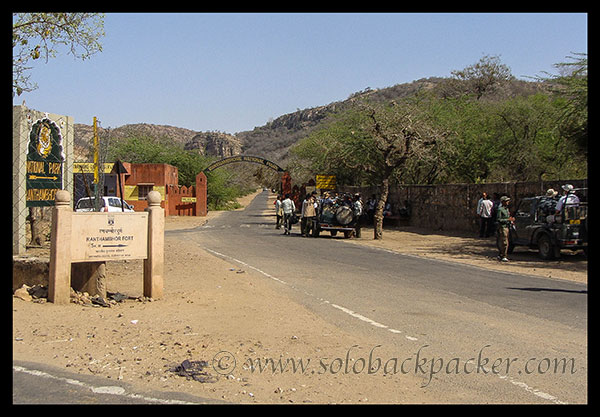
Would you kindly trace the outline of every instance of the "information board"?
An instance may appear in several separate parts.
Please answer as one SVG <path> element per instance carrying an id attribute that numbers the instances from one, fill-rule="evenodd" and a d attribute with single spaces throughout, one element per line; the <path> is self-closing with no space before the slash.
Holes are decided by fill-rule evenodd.
<path id="1" fill-rule="evenodd" d="M 54 121 L 46 118 L 37 121 L 33 124 L 29 136 L 26 165 L 26 207 L 54 206 L 56 191 L 63 188 L 63 163 L 65 159 L 62 147 L 62 138 L 60 130 Z"/>
<path id="2" fill-rule="evenodd" d="M 104 213 L 92 212 L 74 212 L 72 216 L 71 243 L 71 262 L 114 260 L 147 259 L 148 254 L 148 212 L 133 213 L 113 212 Z"/>
<path id="3" fill-rule="evenodd" d="M 323 190 L 332 190 L 336 189 L 336 176 L 334 175 L 316 175 L 316 188 Z"/>

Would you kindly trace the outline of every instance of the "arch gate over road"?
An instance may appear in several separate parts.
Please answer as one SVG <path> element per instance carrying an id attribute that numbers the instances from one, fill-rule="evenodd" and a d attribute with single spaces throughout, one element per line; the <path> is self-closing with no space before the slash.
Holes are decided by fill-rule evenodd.
<path id="1" fill-rule="evenodd" d="M 260 164 L 272 169 L 278 172 L 285 172 L 282 168 L 273 162 L 261 157 L 241 155 L 229 157 L 214 162 L 205 169 L 204 168 L 204 172 L 210 172 L 222 166 L 233 163 L 238 162 L 248 162 Z"/>
<path id="2" fill-rule="evenodd" d="M 227 157 L 214 162 L 197 175 L 196 180 L 196 191 L 198 198 L 196 205 L 196 215 L 201 216 L 207 216 L 207 181 L 206 174 L 222 166 L 238 162 L 247 162 L 254 163 L 265 166 L 278 172 L 283 173 L 281 180 L 282 194 L 291 193 L 291 178 L 289 173 L 275 163 L 266 159 L 261 157 L 242 155 L 236 155 L 238 156 Z"/>

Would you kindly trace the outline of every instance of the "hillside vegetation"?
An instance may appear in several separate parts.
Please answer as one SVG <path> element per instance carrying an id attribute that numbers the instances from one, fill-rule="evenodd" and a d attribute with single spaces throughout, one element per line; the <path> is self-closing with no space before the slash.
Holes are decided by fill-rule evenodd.
<path id="1" fill-rule="evenodd" d="M 385 88 L 360 90 L 344 100 L 279 116 L 266 124 L 234 135 L 220 132 L 198 132 L 178 127 L 144 124 L 128 125 L 102 132 L 112 144 L 133 138 L 145 137 L 174 144 L 179 148 L 209 157 L 219 158 L 239 154 L 262 156 L 292 170 L 300 164 L 312 167 L 311 172 L 295 172 L 297 178 L 317 173 L 314 169 L 335 171 L 334 167 L 311 163 L 307 165 L 311 150 L 304 147 L 302 158 L 291 150 L 309 137 L 336 124 L 339 130 L 343 115 L 357 110 L 358 105 L 380 106 L 392 103 L 400 107 L 416 102 L 446 137 L 444 146 L 435 148 L 436 156 L 425 162 L 413 160 L 412 164 L 435 173 L 427 175 L 406 165 L 403 173 L 396 172 L 392 180 L 407 182 L 480 182 L 492 180 L 524 180 L 557 177 L 581 177 L 587 175 L 587 55 L 579 54 L 570 62 L 555 65 L 567 76 L 555 76 L 524 81 L 515 79 L 497 57 L 486 57 L 476 64 L 453 72 L 452 78 L 426 78 Z M 75 125 L 75 145 L 81 159 L 91 159 L 91 125 Z M 369 181 L 365 176 L 359 176 L 359 181 Z"/>

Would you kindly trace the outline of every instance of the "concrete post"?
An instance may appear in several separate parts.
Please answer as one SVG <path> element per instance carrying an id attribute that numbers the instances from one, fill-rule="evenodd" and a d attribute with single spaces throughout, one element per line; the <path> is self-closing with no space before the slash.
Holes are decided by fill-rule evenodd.
<path id="1" fill-rule="evenodd" d="M 71 224 L 72 210 L 70 204 L 70 193 L 65 190 L 58 190 L 55 196 L 55 205 L 52 210 L 51 246 L 49 268 L 49 277 L 48 300 L 56 304 L 68 304 L 70 300 L 71 257 Z"/>
<path id="2" fill-rule="evenodd" d="M 160 207 L 161 200 L 161 196 L 159 192 L 155 191 L 150 191 L 147 196 L 148 206 L 147 210 L 149 214 L 148 217 L 148 257 L 144 261 L 144 284 L 143 286 L 144 296 L 156 299 L 162 298 L 163 294 L 164 249 L 164 209 Z"/>

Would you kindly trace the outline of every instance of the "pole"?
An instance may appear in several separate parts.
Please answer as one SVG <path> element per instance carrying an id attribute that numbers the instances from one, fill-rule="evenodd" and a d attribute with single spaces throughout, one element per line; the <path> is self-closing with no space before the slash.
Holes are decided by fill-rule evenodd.
<path id="1" fill-rule="evenodd" d="M 97 119 L 94 115 L 93 120 L 93 134 L 94 156 L 94 211 L 100 211 L 100 202 L 98 186 L 99 180 L 99 175 L 98 171 L 99 169 L 98 164 L 99 160 L 98 147 L 97 122 Z"/>

